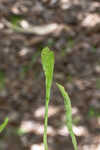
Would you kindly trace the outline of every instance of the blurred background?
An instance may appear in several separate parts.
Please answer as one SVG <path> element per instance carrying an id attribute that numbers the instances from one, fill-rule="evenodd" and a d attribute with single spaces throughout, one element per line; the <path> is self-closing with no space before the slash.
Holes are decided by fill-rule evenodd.
<path id="1" fill-rule="evenodd" d="M 43 145 L 43 131 L 45 95 L 45 89 L 44 76 L 41 64 L 40 54 L 42 49 L 47 46 L 55 52 L 55 63 L 54 80 L 51 93 L 51 98 L 49 107 L 48 140 L 49 150 L 73 150 L 72 142 L 65 124 L 65 114 L 63 100 L 55 84 L 56 81 L 62 84 L 68 92 L 70 96 L 72 105 L 73 125 L 73 129 L 78 142 L 79 150 L 100 150 L 100 1 L 98 0 L 0 0 L 0 124 L 4 121 L 5 117 L 9 116 L 9 122 L 5 130 L 0 135 L 0 150 L 44 150 Z"/>

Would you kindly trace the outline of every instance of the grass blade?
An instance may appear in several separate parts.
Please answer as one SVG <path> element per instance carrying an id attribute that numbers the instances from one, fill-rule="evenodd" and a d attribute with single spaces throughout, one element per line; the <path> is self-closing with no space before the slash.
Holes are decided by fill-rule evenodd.
<path id="1" fill-rule="evenodd" d="M 69 97 L 63 86 L 57 83 L 57 85 L 64 99 L 64 103 L 66 112 L 66 121 L 67 127 L 69 131 L 70 135 L 72 139 L 73 147 L 74 145 L 74 150 L 78 150 L 77 142 L 72 128 L 72 115 L 71 102 Z"/>
<path id="2" fill-rule="evenodd" d="M 46 98 L 45 109 L 45 113 L 44 128 L 44 134 L 43 139 L 45 150 L 48 150 L 47 137 L 47 133 L 48 119 L 48 107 L 50 99 L 50 93 L 53 77 L 54 63 L 54 53 L 51 51 L 50 51 L 48 47 L 47 47 L 43 49 L 41 55 L 41 59 L 44 72 L 45 76 L 46 91 Z"/>
<path id="3" fill-rule="evenodd" d="M 0 134 L 2 132 L 8 123 L 8 117 L 6 117 L 4 122 L 2 122 L 4 123 L 0 125 Z"/>

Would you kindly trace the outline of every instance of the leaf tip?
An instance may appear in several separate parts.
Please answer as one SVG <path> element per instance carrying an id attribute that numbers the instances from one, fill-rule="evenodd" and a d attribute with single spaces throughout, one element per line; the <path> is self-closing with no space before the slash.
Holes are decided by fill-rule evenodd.
<path id="1" fill-rule="evenodd" d="M 63 89 L 65 88 L 60 84 L 56 82 L 57 87 L 60 89 L 62 88 Z"/>

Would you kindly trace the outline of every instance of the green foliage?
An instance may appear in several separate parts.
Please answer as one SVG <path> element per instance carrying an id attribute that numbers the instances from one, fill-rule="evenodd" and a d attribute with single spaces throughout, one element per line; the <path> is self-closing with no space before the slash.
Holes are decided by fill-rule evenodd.
<path id="1" fill-rule="evenodd" d="M 41 55 L 41 59 L 44 72 L 45 76 L 46 92 L 46 97 L 45 112 L 44 127 L 44 133 L 43 140 L 45 148 L 45 150 L 48 150 L 47 138 L 47 134 L 48 118 L 48 107 L 50 99 L 50 92 L 53 78 L 54 62 L 54 53 L 51 51 L 50 51 L 48 47 L 47 47 L 43 49 Z M 66 122 L 69 132 L 71 136 L 73 145 L 75 150 L 78 150 L 77 142 L 72 128 L 72 115 L 71 102 L 69 97 L 64 88 L 64 87 L 57 83 L 57 85 L 61 93 L 64 98 L 64 101 L 66 113 Z"/>
<path id="2" fill-rule="evenodd" d="M 0 125 L 0 134 L 2 132 L 7 125 L 8 123 L 8 117 L 6 117 L 4 122 Z"/>
<path id="3" fill-rule="evenodd" d="M 64 88 L 64 87 L 57 83 L 57 85 L 64 99 L 65 108 L 66 112 L 66 122 L 70 135 L 71 136 L 73 145 L 75 150 L 78 150 L 77 142 L 72 128 L 72 115 L 71 102 L 69 97 L 67 93 Z"/>
<path id="4" fill-rule="evenodd" d="M 48 107 L 50 99 L 50 93 L 53 77 L 54 63 L 54 53 L 51 51 L 50 51 L 48 47 L 47 47 L 43 49 L 41 55 L 41 59 L 44 72 L 46 80 L 45 85 L 46 83 L 46 100 L 45 109 L 45 113 L 44 128 L 44 133 L 43 140 L 45 148 L 45 150 L 48 150 L 47 137 L 47 133 L 48 119 Z"/>

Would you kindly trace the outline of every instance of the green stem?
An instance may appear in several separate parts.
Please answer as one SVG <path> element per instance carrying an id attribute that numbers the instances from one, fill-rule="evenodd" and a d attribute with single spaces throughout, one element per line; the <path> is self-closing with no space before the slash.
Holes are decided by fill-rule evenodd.
<path id="1" fill-rule="evenodd" d="M 44 134 L 43 139 L 45 150 L 48 150 L 47 135 L 47 131 L 48 123 L 48 109 L 50 98 L 50 90 L 51 86 L 47 77 L 46 78 L 46 97 L 45 110 L 45 114 L 44 127 Z"/>
<path id="2" fill-rule="evenodd" d="M 48 119 L 48 102 L 46 100 L 45 109 L 45 114 L 44 127 L 44 132 L 43 139 L 45 150 L 48 150 L 47 137 L 47 133 Z"/>

